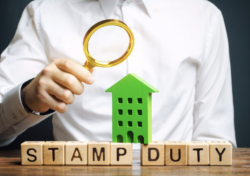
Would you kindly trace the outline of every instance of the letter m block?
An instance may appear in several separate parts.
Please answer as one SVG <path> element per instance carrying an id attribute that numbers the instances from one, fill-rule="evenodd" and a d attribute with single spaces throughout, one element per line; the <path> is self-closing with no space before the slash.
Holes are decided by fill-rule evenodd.
<path id="1" fill-rule="evenodd" d="M 88 165 L 110 165 L 110 142 L 100 142 L 90 141 L 88 144 Z"/>

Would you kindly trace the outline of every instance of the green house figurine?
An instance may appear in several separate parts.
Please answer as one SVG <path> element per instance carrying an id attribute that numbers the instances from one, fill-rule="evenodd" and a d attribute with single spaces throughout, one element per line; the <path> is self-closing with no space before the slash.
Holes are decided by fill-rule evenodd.
<path id="1" fill-rule="evenodd" d="M 112 142 L 137 143 L 142 143 L 147 144 L 152 142 L 152 102 L 151 93 L 159 91 L 144 80 L 135 74 L 133 73 L 127 75 L 108 89 L 107 88 L 106 92 L 112 92 Z"/>

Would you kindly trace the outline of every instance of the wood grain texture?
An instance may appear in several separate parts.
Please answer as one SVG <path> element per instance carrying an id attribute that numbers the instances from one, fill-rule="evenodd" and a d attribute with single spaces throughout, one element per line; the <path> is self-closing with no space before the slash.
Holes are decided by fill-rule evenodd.
<path id="1" fill-rule="evenodd" d="M 43 165 L 43 146 L 44 142 L 42 141 L 26 141 L 21 144 L 21 151 L 22 165 Z"/>
<path id="2" fill-rule="evenodd" d="M 133 147 L 132 143 L 111 143 L 111 165 L 132 165 L 133 155 Z"/>
<path id="3" fill-rule="evenodd" d="M 165 165 L 187 165 L 187 143 L 182 141 L 166 141 L 164 142 L 165 152 Z"/>
<path id="4" fill-rule="evenodd" d="M 88 144 L 88 165 L 110 165 L 110 142 L 102 142 L 90 141 Z"/>
<path id="5" fill-rule="evenodd" d="M 65 146 L 66 142 L 64 141 L 48 141 L 44 143 L 43 148 L 43 155 L 44 165 L 64 165 L 65 163 Z"/>
<path id="6" fill-rule="evenodd" d="M 21 154 L 20 150 L 0 150 L 0 175 L 7 176 L 28 176 L 41 175 L 70 176 L 75 175 L 79 176 L 84 175 L 148 175 L 156 176 L 165 175 L 176 175 L 180 176 L 185 175 L 194 176 L 203 175 L 201 176 L 216 175 L 231 175 L 235 176 L 242 175 L 249 175 L 250 171 L 250 148 L 237 148 L 232 150 L 233 155 L 232 166 L 141 166 L 140 159 L 140 149 L 133 150 L 133 165 L 131 166 L 79 166 L 21 166 Z"/>
<path id="7" fill-rule="evenodd" d="M 187 157 L 188 161 L 187 164 L 190 165 L 209 165 L 209 147 L 208 143 L 207 143 L 203 141 L 193 141 L 191 142 L 187 142 Z"/>
<path id="8" fill-rule="evenodd" d="M 230 142 L 226 141 L 207 141 L 207 142 L 209 145 L 209 150 L 210 154 L 209 155 L 210 165 L 232 165 L 232 144 Z"/>
<path id="9" fill-rule="evenodd" d="M 153 141 L 152 143 L 148 144 L 141 144 L 141 163 L 143 166 L 150 165 L 164 165 L 164 143 L 160 141 Z"/>
<path id="10" fill-rule="evenodd" d="M 68 141 L 65 146 L 65 165 L 87 165 L 87 152 L 88 142 L 82 141 Z"/>

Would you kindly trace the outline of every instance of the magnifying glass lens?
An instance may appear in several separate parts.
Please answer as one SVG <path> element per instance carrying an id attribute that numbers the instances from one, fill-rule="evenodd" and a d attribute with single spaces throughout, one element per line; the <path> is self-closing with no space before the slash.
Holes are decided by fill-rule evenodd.
<path id="1" fill-rule="evenodd" d="M 122 28 L 118 26 L 112 25 L 108 26 L 106 26 L 99 29 L 92 35 L 89 41 L 88 49 L 90 54 L 95 60 L 103 62 L 110 62 L 116 60 L 116 59 L 121 57 L 126 51 L 129 45 L 130 38 L 129 37 L 128 33 Z"/>

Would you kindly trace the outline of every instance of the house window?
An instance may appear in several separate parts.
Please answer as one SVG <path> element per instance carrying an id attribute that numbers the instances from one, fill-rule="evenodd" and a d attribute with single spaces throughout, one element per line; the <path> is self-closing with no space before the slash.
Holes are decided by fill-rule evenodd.
<path id="1" fill-rule="evenodd" d="M 123 126 L 123 122 L 122 121 L 118 121 L 118 125 L 121 126 Z"/>
<path id="2" fill-rule="evenodd" d="M 142 122 L 139 121 L 138 123 L 138 127 L 142 127 Z"/>
<path id="3" fill-rule="evenodd" d="M 128 115 L 132 115 L 132 110 L 130 108 L 128 111 Z"/>
<path id="4" fill-rule="evenodd" d="M 131 127 L 132 127 L 132 121 L 128 121 L 128 126 Z"/>
<path id="5" fill-rule="evenodd" d="M 123 99 L 122 98 L 118 98 L 118 102 L 119 104 L 123 103 Z"/>
<path id="6" fill-rule="evenodd" d="M 142 98 L 138 98 L 137 101 L 138 99 L 138 104 L 142 104 Z"/>
<path id="7" fill-rule="evenodd" d="M 138 115 L 142 115 L 142 110 L 138 110 Z"/>
<path id="8" fill-rule="evenodd" d="M 131 104 L 132 104 L 132 98 L 128 98 L 128 103 Z"/>
<path id="9" fill-rule="evenodd" d="M 119 115 L 122 115 L 123 114 L 123 110 L 121 109 L 118 110 Z"/>

